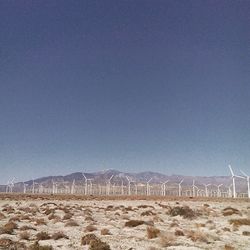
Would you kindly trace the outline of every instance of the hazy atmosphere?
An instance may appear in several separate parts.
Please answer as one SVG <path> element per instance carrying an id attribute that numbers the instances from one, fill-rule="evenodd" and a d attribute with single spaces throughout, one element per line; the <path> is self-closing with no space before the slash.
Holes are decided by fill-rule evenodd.
<path id="1" fill-rule="evenodd" d="M 237 173 L 240 168 L 249 174 L 250 170 L 250 20 L 250 1 L 92 1 L 31 1 L 20 0 L 16 1 L 0 1 L 0 183 L 4 184 L 14 176 L 20 181 L 50 175 L 68 174 L 79 171 L 91 172 L 110 168 L 129 172 L 154 171 L 166 174 L 197 175 L 230 175 L 227 165 L 231 164 Z"/>

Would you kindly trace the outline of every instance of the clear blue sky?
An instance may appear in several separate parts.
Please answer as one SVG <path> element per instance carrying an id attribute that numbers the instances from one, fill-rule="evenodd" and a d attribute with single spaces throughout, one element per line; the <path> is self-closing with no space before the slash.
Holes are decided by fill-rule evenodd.
<path id="1" fill-rule="evenodd" d="M 4 183 L 14 175 L 19 180 L 57 174 L 65 174 L 77 171 L 93 171 L 112 168 L 124 171 L 156 171 L 168 174 L 199 175 L 228 175 L 227 163 L 231 163 L 233 167 L 250 172 L 250 1 L 178 1 L 160 0 L 113 1 L 75 0 L 45 1 L 11 0 L 0 2 L 0 183 Z"/>

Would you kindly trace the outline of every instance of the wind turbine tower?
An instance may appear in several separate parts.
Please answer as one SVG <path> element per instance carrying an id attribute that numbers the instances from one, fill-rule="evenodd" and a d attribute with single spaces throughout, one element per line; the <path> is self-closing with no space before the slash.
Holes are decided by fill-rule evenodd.
<path id="1" fill-rule="evenodd" d="M 250 179 L 249 175 L 248 175 L 244 172 L 241 170 L 240 170 L 243 175 L 244 175 L 246 180 L 247 180 L 247 186 L 248 194 L 248 198 L 250 198 L 250 190 L 249 177 Z"/>

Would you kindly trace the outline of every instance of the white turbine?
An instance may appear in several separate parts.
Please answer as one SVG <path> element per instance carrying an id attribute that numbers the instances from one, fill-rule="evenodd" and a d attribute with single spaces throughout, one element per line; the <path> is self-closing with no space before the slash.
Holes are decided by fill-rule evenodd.
<path id="1" fill-rule="evenodd" d="M 29 185 L 23 182 L 23 193 L 25 194 L 27 190 L 27 188 L 25 188 Z"/>
<path id="2" fill-rule="evenodd" d="M 192 194 L 194 198 L 196 195 L 195 189 L 199 190 L 198 189 L 198 188 L 195 184 L 195 180 L 193 180 L 192 187 L 192 193 L 194 194 Z"/>
<path id="3" fill-rule="evenodd" d="M 85 182 L 85 195 L 87 195 L 88 191 L 88 184 L 87 179 L 84 173 L 82 173 L 83 178 L 84 176 Z"/>
<path id="4" fill-rule="evenodd" d="M 232 176 L 231 175 L 232 180 L 233 190 L 233 198 L 237 198 L 236 188 L 235 183 L 235 177 L 241 178 L 245 178 L 244 177 L 236 175 L 234 173 L 232 169 L 231 165 L 228 165 L 230 171 Z"/>
<path id="5" fill-rule="evenodd" d="M 184 180 L 183 178 L 178 185 L 178 195 L 181 196 L 181 193 L 182 189 L 181 185 Z"/>
<path id="6" fill-rule="evenodd" d="M 218 184 L 220 185 L 213 185 L 217 187 L 217 197 L 221 197 L 221 193 L 220 188 L 223 184 Z"/>
<path id="7" fill-rule="evenodd" d="M 74 179 L 71 186 L 71 191 L 70 189 L 71 194 L 74 194 L 75 192 L 75 179 Z"/>
<path id="8" fill-rule="evenodd" d="M 208 197 L 209 195 L 208 190 L 208 186 L 212 185 L 210 184 L 203 184 L 205 188 L 205 196 Z"/>
<path id="9" fill-rule="evenodd" d="M 168 180 L 166 181 L 161 183 L 161 192 L 162 196 L 165 196 L 166 194 L 166 184 L 170 181 Z"/>
<path id="10" fill-rule="evenodd" d="M 239 171 L 244 175 L 246 180 L 247 180 L 247 186 L 248 194 L 248 198 L 250 198 L 250 188 L 249 177 L 250 179 L 249 175 L 248 175 L 244 172 L 241 170 Z"/>
<path id="11" fill-rule="evenodd" d="M 151 192 L 150 187 L 149 183 L 151 182 L 152 178 L 150 178 L 147 182 L 147 196 L 150 196 L 151 194 L 150 190 Z"/>
<path id="12" fill-rule="evenodd" d="M 126 176 L 126 177 L 128 181 L 128 195 L 131 195 L 131 182 L 128 176 Z"/>
<path id="13" fill-rule="evenodd" d="M 109 179 L 107 183 L 106 190 L 107 195 L 110 195 L 111 185 L 111 181 L 114 176 L 113 174 Z"/>

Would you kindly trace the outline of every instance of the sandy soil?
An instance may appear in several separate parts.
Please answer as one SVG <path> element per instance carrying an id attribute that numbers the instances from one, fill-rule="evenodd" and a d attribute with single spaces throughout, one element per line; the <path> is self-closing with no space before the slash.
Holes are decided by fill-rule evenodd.
<path id="1" fill-rule="evenodd" d="M 50 246 L 54 249 L 90 249 L 89 245 L 81 245 L 81 240 L 84 235 L 91 233 L 95 234 L 100 240 L 107 243 L 112 250 L 135 249 L 141 250 L 168 249 L 228 249 L 240 249 L 245 250 L 250 249 L 250 204 L 248 200 L 222 200 L 180 199 L 156 198 L 152 199 L 143 197 L 123 198 L 101 198 L 89 197 L 83 200 L 78 197 L 50 197 L 15 196 L 2 196 L 0 198 L 0 249 L 36 249 L 31 247 L 36 241 L 41 246 Z M 46 238 L 53 237 L 52 239 L 45 239 L 38 235 L 39 231 L 47 234 Z M 55 233 L 63 233 L 66 238 L 56 239 Z M 133 227 L 128 226 L 139 221 L 140 225 Z M 103 249 L 91 247 L 91 249 Z"/>

